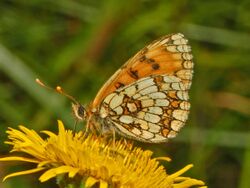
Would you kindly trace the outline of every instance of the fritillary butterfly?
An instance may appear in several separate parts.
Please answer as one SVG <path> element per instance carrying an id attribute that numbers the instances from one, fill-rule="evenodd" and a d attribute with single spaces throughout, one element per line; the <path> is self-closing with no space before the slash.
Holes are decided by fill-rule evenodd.
<path id="1" fill-rule="evenodd" d="M 184 125 L 188 117 L 190 106 L 188 92 L 190 88 L 193 72 L 193 57 L 191 53 L 191 48 L 188 44 L 188 40 L 184 38 L 183 34 L 178 33 L 165 36 L 153 42 L 141 50 L 124 64 L 103 86 L 99 91 L 93 102 L 85 109 L 81 104 L 75 103 L 72 105 L 75 116 L 80 120 L 87 120 L 87 127 L 91 127 L 96 126 L 98 122 L 100 127 L 109 130 L 114 130 L 121 135 L 135 140 L 154 143 L 165 142 L 170 138 L 175 137 L 179 131 Z"/>
<path id="2" fill-rule="evenodd" d="M 93 102 L 85 108 L 72 97 L 62 91 L 59 86 L 56 91 L 60 92 L 73 100 L 72 106 L 75 117 L 79 120 L 87 120 L 87 128 L 101 132 L 113 130 L 121 135 L 138 141 L 154 143 L 166 142 L 170 138 L 175 137 L 179 131 L 184 125 L 188 117 L 190 106 L 188 92 L 190 88 L 193 72 L 193 57 L 191 53 L 191 48 L 188 44 L 188 40 L 184 38 L 183 34 L 178 33 L 168 35 L 156 40 L 141 50 L 130 59 L 118 70 L 114 74 L 103 86 L 99 91 Z"/>

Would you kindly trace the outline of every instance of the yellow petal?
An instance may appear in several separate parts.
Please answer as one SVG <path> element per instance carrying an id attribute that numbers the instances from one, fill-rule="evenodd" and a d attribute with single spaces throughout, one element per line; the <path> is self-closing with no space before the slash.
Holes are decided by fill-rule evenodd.
<path id="1" fill-rule="evenodd" d="M 181 175 L 187 171 L 194 166 L 192 165 L 194 164 L 190 164 L 186 166 L 185 167 L 178 171 L 173 174 L 169 175 L 168 178 L 170 178 L 174 179 Z"/>
<path id="2" fill-rule="evenodd" d="M 60 166 L 60 167 L 49 169 L 51 170 L 48 170 L 40 176 L 39 180 L 42 182 L 44 182 L 58 175 L 59 174 L 67 173 L 71 173 L 71 176 L 76 174 L 79 169 L 68 166 Z"/>
<path id="3" fill-rule="evenodd" d="M 108 188 L 108 183 L 106 181 L 100 180 L 100 188 Z"/>
<path id="4" fill-rule="evenodd" d="M 59 132 L 65 132 L 65 129 L 63 124 L 61 120 L 58 120 L 58 126 Z"/>
<path id="5" fill-rule="evenodd" d="M 38 163 L 37 167 L 42 167 L 48 165 L 46 164 L 51 164 L 53 162 L 51 161 L 44 161 L 40 162 L 39 160 L 39 165 Z"/>
<path id="6" fill-rule="evenodd" d="M 88 177 L 88 178 L 85 183 L 85 186 L 88 188 L 88 187 L 92 187 L 94 185 L 98 182 L 100 181 L 92 177 Z"/>
<path id="7" fill-rule="evenodd" d="M 38 133 L 31 129 L 29 129 L 21 125 L 20 124 L 19 129 L 23 131 L 24 134 L 25 132 L 25 137 L 29 139 L 33 142 L 40 143 L 44 143 L 44 141 L 38 134 Z"/>
<path id="8" fill-rule="evenodd" d="M 171 161 L 171 158 L 167 157 L 157 157 L 154 159 L 159 160 L 161 160 L 169 162 Z"/>
<path id="9" fill-rule="evenodd" d="M 70 171 L 69 172 L 69 176 L 68 174 L 69 178 L 73 178 L 79 171 L 79 169 L 75 168 L 73 169 Z"/>
<path id="10" fill-rule="evenodd" d="M 44 130 L 46 131 L 41 131 L 41 133 L 43 133 L 49 136 L 50 137 L 57 137 L 57 135 L 49 131 L 48 131 Z"/>
<path id="11" fill-rule="evenodd" d="M 37 168 L 29 170 L 18 172 L 10 174 L 4 177 L 3 181 L 4 181 L 9 178 L 11 177 L 23 175 L 34 173 L 44 170 L 46 168 L 40 167 L 42 168 Z"/>
<path id="12" fill-rule="evenodd" d="M 39 161 L 34 159 L 31 159 L 23 157 L 14 156 L 12 157 L 6 157 L 0 158 L 0 161 L 19 161 L 28 162 L 35 163 L 39 163 Z"/>
<path id="13" fill-rule="evenodd" d="M 183 188 L 195 186 L 201 186 L 205 185 L 203 181 L 190 178 L 189 179 L 180 183 L 176 184 L 173 185 L 174 188 Z"/>

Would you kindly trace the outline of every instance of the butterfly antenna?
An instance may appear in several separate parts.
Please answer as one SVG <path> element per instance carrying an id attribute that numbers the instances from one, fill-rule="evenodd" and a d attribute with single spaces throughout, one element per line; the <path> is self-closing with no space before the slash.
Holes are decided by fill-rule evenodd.
<path id="1" fill-rule="evenodd" d="M 49 90 L 51 90 L 61 94 L 62 95 L 68 98 L 73 102 L 76 104 L 79 104 L 79 102 L 72 96 L 68 94 L 63 90 L 61 86 L 56 86 L 56 87 L 55 89 L 51 87 L 48 86 L 39 79 L 37 77 L 35 81 L 37 82 L 35 83 L 37 83 L 41 86 Z"/>
<path id="2" fill-rule="evenodd" d="M 49 90 L 55 91 L 54 90 L 54 89 L 50 87 L 43 83 L 40 79 L 37 78 L 35 79 L 36 83 L 45 88 Z"/>
<path id="3" fill-rule="evenodd" d="M 72 96 L 68 94 L 63 90 L 61 86 L 57 86 L 55 90 L 59 93 L 63 95 L 68 98 L 76 104 L 79 104 L 79 102 Z"/>

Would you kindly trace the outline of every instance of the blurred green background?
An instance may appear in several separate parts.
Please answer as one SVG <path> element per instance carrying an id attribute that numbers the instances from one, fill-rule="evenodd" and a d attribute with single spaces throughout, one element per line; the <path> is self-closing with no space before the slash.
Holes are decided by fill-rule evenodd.
<path id="1" fill-rule="evenodd" d="M 2 0 L 0 4 L 0 143 L 1 156 L 7 155 L 10 147 L 3 144 L 6 137 L 6 127 L 16 127 L 21 124 L 38 131 L 45 129 L 57 131 L 56 120 L 61 118 L 68 128 L 72 128 L 74 123 L 71 111 L 70 101 L 55 93 L 50 92 L 39 86 L 33 81 L 37 77 L 52 86 L 60 85 L 68 92 L 85 104 L 89 103 L 102 85 L 126 60 L 151 41 L 163 35 L 175 32 L 182 32 L 189 40 L 193 50 L 195 66 L 195 73 L 190 95 L 192 107 L 188 123 L 178 136 L 167 144 L 153 145 L 139 144 L 140 146 L 154 150 L 156 156 L 170 156 L 174 161 L 166 165 L 169 172 L 173 172 L 187 164 L 194 163 L 194 168 L 184 175 L 204 180 L 209 187 L 250 188 L 250 61 L 250 0 L 215 0 L 207 1 L 193 0 L 189 1 L 181 0 L 172 1 L 160 0 L 128 0 L 124 1 L 110 0 L 101 1 L 93 0 L 59 0 L 55 1 L 47 0 Z M 39 174 L 13 178 L 0 184 L 0 188 L 56 187 L 54 180 L 42 184 L 37 181 Z M 9 172 L 31 168 L 27 165 L 0 163 L 0 174 L 1 178 Z"/>

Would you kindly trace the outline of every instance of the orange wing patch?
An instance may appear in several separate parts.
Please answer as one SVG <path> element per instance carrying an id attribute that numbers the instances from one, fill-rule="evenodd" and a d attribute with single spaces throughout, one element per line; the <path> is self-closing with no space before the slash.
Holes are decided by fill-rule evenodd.
<path id="1" fill-rule="evenodd" d="M 97 95 L 92 104 L 91 107 L 95 111 L 106 96 L 118 89 L 130 84 L 141 78 L 153 75 L 174 75 L 178 77 L 185 82 L 190 82 L 192 78 L 192 71 L 193 65 L 191 51 L 191 47 L 186 43 L 188 42 L 181 33 L 179 33 L 177 34 L 168 35 L 157 40 L 153 42 L 144 48 L 140 51 L 133 57 L 126 62 L 105 84 L 100 90 Z"/>

